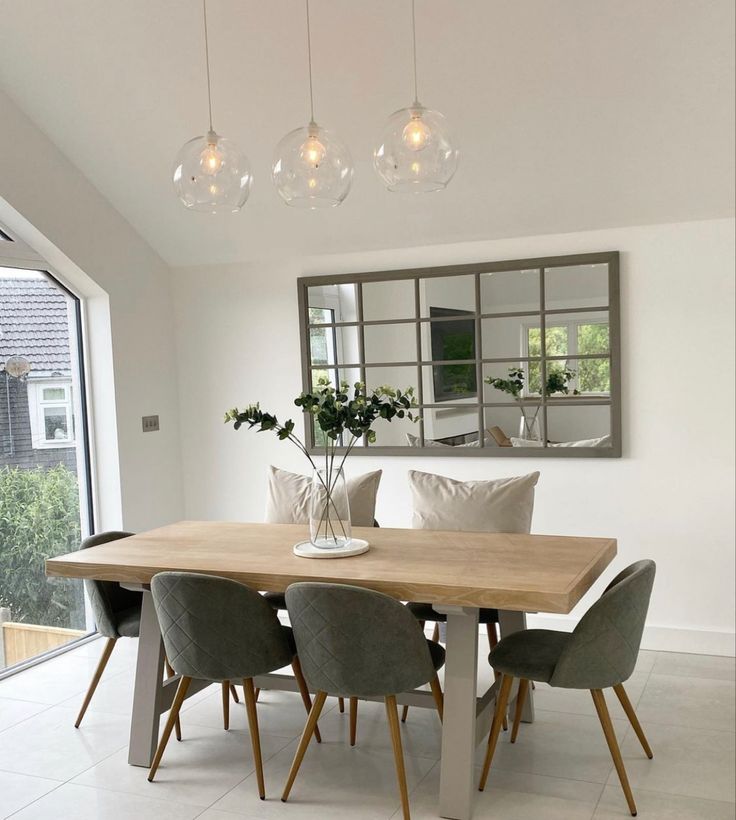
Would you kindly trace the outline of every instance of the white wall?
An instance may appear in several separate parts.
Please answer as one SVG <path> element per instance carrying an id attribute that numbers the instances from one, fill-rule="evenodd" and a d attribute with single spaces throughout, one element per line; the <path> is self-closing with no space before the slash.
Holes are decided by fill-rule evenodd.
<path id="1" fill-rule="evenodd" d="M 282 417 L 299 417 L 291 400 L 301 390 L 296 276 L 613 250 L 621 250 L 624 457 L 617 460 L 540 460 L 396 458 L 354 457 L 348 472 L 384 468 L 376 516 L 383 526 L 410 526 L 410 501 L 405 471 L 416 468 L 468 479 L 501 476 L 541 469 L 534 521 L 534 532 L 610 536 L 618 538 L 619 555 L 605 577 L 637 558 L 651 556 L 659 566 L 646 639 L 648 646 L 698 652 L 733 653 L 734 612 L 733 471 L 733 300 L 734 220 L 719 220 L 344 255 L 216 268 L 181 268 L 174 271 L 181 402 L 185 502 L 187 517 L 262 521 L 267 464 L 305 472 L 305 462 L 293 448 L 267 434 L 233 430 L 221 422 L 224 409 L 256 400 Z"/>
<path id="2" fill-rule="evenodd" d="M 0 92 L 0 218 L 50 263 L 57 274 L 86 299 L 87 344 L 94 429 L 93 453 L 96 464 L 96 515 L 98 529 L 125 527 L 137 531 L 183 517 L 174 330 L 169 271 L 164 263 L 86 179 L 4 94 Z M 161 432 L 142 434 L 141 415 L 160 414 Z"/>

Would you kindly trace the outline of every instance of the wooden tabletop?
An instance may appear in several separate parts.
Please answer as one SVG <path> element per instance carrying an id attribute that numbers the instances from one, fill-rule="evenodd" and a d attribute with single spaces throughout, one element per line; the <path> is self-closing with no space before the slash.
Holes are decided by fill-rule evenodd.
<path id="1" fill-rule="evenodd" d="M 349 558 L 312 560 L 294 556 L 291 547 L 309 536 L 303 525 L 288 525 L 184 521 L 110 543 L 46 560 L 46 572 L 51 576 L 148 583 L 154 574 L 166 570 L 202 572 L 232 578 L 264 591 L 284 591 L 292 582 L 307 580 L 354 584 L 381 591 L 399 599 L 512 610 L 568 613 L 616 555 L 616 539 L 534 535 L 445 532 L 415 529 L 353 528 L 353 536 L 370 541 L 370 552 Z"/>

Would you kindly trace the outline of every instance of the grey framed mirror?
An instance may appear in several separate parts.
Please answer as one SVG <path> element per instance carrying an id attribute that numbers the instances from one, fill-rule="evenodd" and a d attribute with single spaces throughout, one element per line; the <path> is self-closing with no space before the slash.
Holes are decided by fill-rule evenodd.
<path id="1" fill-rule="evenodd" d="M 415 387 L 421 421 L 398 420 L 376 425 L 376 443 L 355 447 L 354 454 L 510 457 L 621 457 L 619 252 L 597 253 L 430 268 L 305 277 L 298 280 L 303 386 L 307 391 L 318 377 L 365 383 L 368 391 L 384 383 L 400 388 Z M 320 444 L 320 431 L 308 427 L 314 420 L 307 416 L 306 438 L 310 451 Z"/>

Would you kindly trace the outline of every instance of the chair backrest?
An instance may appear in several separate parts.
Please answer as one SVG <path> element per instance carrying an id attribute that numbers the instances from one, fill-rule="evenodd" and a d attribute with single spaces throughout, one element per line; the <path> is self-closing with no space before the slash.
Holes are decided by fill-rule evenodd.
<path id="1" fill-rule="evenodd" d="M 294 655 L 289 640 L 290 630 L 281 625 L 274 610 L 259 593 L 233 580 L 205 574 L 178 572 L 163 572 L 153 576 L 151 589 L 168 660 L 177 674 L 211 681 L 240 680 L 273 671 L 289 664 Z"/>
<path id="2" fill-rule="evenodd" d="M 286 591 L 286 601 L 302 668 L 310 688 L 344 696 L 378 696 L 405 692 L 430 681 L 435 672 L 427 641 L 417 620 L 400 602 L 381 593 L 354 586 L 312 582 L 292 584 Z"/>
<path id="3" fill-rule="evenodd" d="M 85 579 L 84 583 L 92 608 L 98 632 L 105 637 L 112 638 L 120 637 L 117 630 L 117 614 L 136 606 L 141 607 L 142 593 L 125 589 L 116 582 Z M 107 531 L 90 536 L 83 540 L 80 546 L 81 550 L 129 537 L 134 533 L 122 531 Z"/>
<path id="4" fill-rule="evenodd" d="M 622 683 L 630 677 L 636 663 L 657 566 L 652 560 L 641 560 L 630 565 L 615 577 L 597 602 L 593 604 L 577 625 L 555 668 L 550 685 L 568 688 L 602 689 Z"/>

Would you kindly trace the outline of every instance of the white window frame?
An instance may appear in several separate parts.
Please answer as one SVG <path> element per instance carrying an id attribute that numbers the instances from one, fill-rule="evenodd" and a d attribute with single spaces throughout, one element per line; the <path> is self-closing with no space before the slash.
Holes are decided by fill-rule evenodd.
<path id="1" fill-rule="evenodd" d="M 28 381 L 28 397 L 32 444 L 32 449 L 54 449 L 76 447 L 74 400 L 71 378 L 51 378 Z M 46 439 L 45 408 L 63 408 L 66 418 L 69 437 L 64 439 Z M 58 389 L 63 387 L 65 394 L 64 399 L 48 400 L 43 399 L 43 390 L 48 389 Z"/>
<path id="2" fill-rule="evenodd" d="M 579 326 L 597 324 L 610 326 L 610 322 L 600 319 L 582 318 L 563 321 L 546 320 L 545 324 L 546 328 L 557 327 L 567 327 L 568 349 L 568 359 L 576 359 L 578 355 L 578 335 L 577 330 Z M 525 360 L 529 358 L 528 336 L 531 329 L 540 330 L 541 326 L 536 322 L 522 322 L 521 355 Z M 579 396 L 596 397 L 609 397 L 611 393 L 597 392 L 586 392 L 580 391 Z M 569 383 L 571 390 L 579 389 L 577 370 L 576 375 Z M 530 397 L 538 397 L 540 393 L 533 393 L 525 389 L 524 395 Z M 567 366 L 567 359 L 557 359 L 554 362 Z M 611 354 L 601 354 L 600 358 L 605 358 Z"/>

